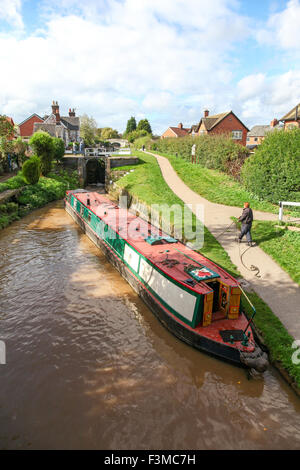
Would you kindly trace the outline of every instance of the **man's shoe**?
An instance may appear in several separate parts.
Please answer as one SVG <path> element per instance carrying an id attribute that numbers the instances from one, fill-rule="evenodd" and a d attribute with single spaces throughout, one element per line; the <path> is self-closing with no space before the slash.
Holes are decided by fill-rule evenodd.
<path id="1" fill-rule="evenodd" d="M 253 242 L 249 242 L 246 244 L 250 247 L 254 247 L 255 245 L 255 243 Z"/>

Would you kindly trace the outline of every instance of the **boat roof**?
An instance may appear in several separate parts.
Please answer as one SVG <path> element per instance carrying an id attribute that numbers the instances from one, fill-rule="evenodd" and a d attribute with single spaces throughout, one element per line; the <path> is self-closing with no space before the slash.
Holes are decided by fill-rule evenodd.
<path id="1" fill-rule="evenodd" d="M 127 209 L 119 207 L 118 205 L 106 196 L 96 192 L 82 191 L 67 191 L 72 194 L 98 217 L 99 217 L 125 240 L 138 252 L 146 258 L 162 272 L 168 277 L 178 282 L 193 291 L 202 294 L 212 292 L 212 288 L 205 282 L 207 282 L 217 279 L 227 285 L 234 287 L 238 286 L 238 282 L 222 268 L 198 252 L 194 251 L 183 243 L 173 238 L 145 220 L 135 215 Z M 87 203 L 89 198 L 89 206 Z"/>

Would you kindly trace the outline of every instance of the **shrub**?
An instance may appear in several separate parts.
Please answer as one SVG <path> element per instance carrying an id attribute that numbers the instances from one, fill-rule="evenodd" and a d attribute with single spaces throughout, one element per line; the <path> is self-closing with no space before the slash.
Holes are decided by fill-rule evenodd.
<path id="1" fill-rule="evenodd" d="M 39 182 L 41 161 L 40 161 L 39 157 L 35 156 L 32 156 L 31 158 L 24 162 L 22 170 L 23 175 L 25 180 L 28 184 L 34 185 Z"/>
<path id="2" fill-rule="evenodd" d="M 191 159 L 191 150 L 194 143 L 196 146 L 196 159 L 197 163 L 208 168 L 219 170 L 223 171 L 239 180 L 242 165 L 249 154 L 248 148 L 236 143 L 229 136 L 223 135 L 203 135 L 205 136 L 194 137 L 190 136 L 182 138 L 168 138 L 155 141 L 150 148 L 153 150 L 157 150 L 163 153 L 174 155 L 176 154 L 180 157 L 190 161 Z"/>
<path id="3" fill-rule="evenodd" d="M 274 131 L 268 134 L 262 143 L 255 152 L 245 163 L 242 172 L 242 180 L 246 188 L 260 198 L 261 198 L 277 204 L 280 200 L 292 199 L 300 202 L 300 130 L 297 129 L 289 131 Z"/>
<path id="4" fill-rule="evenodd" d="M 63 158 L 65 153 L 65 146 L 64 141 L 60 138 L 55 138 L 57 137 L 53 138 L 53 157 L 57 162 L 62 161 Z"/>
<path id="5" fill-rule="evenodd" d="M 41 160 L 41 171 L 44 176 L 48 174 L 51 169 L 51 163 L 53 159 L 54 150 L 53 139 L 48 133 L 43 131 L 38 132 L 34 133 L 29 142 L 29 144 L 34 150 L 36 154 Z"/>

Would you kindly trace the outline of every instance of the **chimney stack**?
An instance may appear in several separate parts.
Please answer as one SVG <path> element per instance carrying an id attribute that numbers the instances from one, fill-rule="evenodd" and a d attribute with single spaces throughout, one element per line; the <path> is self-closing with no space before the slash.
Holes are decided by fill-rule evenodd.
<path id="1" fill-rule="evenodd" d="M 279 121 L 275 118 L 271 121 L 270 126 L 273 127 L 274 127 L 279 124 Z"/>
<path id="2" fill-rule="evenodd" d="M 179 123 L 178 126 L 179 129 L 182 129 L 183 128 L 183 124 L 181 123 Z"/>
<path id="3" fill-rule="evenodd" d="M 73 108 L 72 110 L 70 107 L 69 112 L 69 117 L 75 117 L 75 109 Z"/>
<path id="4" fill-rule="evenodd" d="M 204 118 L 207 118 L 209 115 L 209 111 L 208 110 L 204 110 Z"/>

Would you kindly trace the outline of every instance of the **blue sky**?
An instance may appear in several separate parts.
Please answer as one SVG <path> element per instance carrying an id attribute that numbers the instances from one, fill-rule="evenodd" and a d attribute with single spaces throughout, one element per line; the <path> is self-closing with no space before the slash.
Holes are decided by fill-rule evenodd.
<path id="1" fill-rule="evenodd" d="M 269 123 L 273 117 L 280 117 L 300 102 L 300 0 L 156 0 L 45 0 L 0 0 L 0 112 L 12 116 L 16 122 L 20 122 L 33 112 L 40 114 L 49 113 L 52 100 L 59 101 L 62 116 L 73 106 L 79 115 L 86 114 L 94 117 L 100 127 L 109 126 L 123 131 L 130 116 L 134 115 L 137 120 L 148 117 L 155 133 L 161 134 L 168 126 L 183 122 L 186 127 L 197 123 L 206 108 L 213 114 L 232 109 L 247 126 Z"/>

